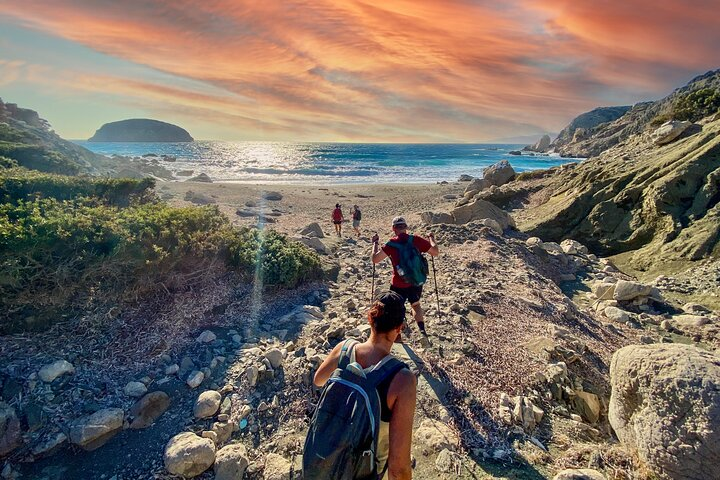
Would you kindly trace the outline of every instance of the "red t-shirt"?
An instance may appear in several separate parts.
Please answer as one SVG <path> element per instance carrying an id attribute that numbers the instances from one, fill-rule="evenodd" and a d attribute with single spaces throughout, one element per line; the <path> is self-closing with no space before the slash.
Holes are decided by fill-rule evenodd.
<path id="1" fill-rule="evenodd" d="M 404 280 L 397 272 L 397 266 L 400 260 L 399 253 L 397 249 L 386 244 L 381 249 L 390 257 L 393 267 L 393 274 L 391 282 L 392 285 L 398 288 L 407 288 L 413 286 Z M 424 253 L 428 251 L 431 247 L 430 241 L 418 236 L 413 236 L 413 245 L 417 248 L 419 252 Z M 408 242 L 409 234 L 403 233 L 396 237 L 389 239 L 390 242 L 404 243 Z"/>
<path id="2" fill-rule="evenodd" d="M 341 209 L 337 208 L 336 207 L 333 211 L 332 216 L 332 220 L 335 221 L 340 221 L 344 218 L 343 217 Z"/>

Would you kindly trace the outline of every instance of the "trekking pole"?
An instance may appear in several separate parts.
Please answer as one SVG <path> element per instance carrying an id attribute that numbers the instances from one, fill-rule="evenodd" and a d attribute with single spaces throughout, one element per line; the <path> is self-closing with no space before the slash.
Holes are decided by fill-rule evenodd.
<path id="1" fill-rule="evenodd" d="M 373 246 L 371 256 L 372 272 L 371 293 L 370 302 L 372 303 L 374 298 L 374 294 L 375 274 L 375 264 L 372 259 L 372 255 L 374 255 L 375 251 L 375 247 L 377 244 L 377 242 L 373 242 Z"/>
<path id="2" fill-rule="evenodd" d="M 439 318 L 440 314 L 440 309 L 439 294 L 438 290 L 437 277 L 435 265 L 434 258 L 433 256 L 430 256 L 432 268 L 433 270 L 433 275 L 435 287 L 437 303 L 437 315 Z"/>

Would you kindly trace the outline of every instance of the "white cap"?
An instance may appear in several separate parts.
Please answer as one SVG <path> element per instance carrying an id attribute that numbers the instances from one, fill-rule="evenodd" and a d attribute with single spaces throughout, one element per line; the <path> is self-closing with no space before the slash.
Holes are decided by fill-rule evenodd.
<path id="1" fill-rule="evenodd" d="M 396 216 L 398 217 L 393 218 L 392 222 L 392 226 L 394 227 L 400 225 L 407 225 L 407 223 L 404 217 L 400 216 Z"/>

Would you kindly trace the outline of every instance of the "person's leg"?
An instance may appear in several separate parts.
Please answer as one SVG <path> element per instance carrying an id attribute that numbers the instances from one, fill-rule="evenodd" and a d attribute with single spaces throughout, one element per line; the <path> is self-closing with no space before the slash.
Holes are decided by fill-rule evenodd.
<path id="1" fill-rule="evenodd" d="M 413 311 L 413 315 L 414 319 L 418 326 L 419 330 L 423 333 L 425 333 L 425 328 L 424 315 L 421 304 L 419 300 L 411 305 Z"/>

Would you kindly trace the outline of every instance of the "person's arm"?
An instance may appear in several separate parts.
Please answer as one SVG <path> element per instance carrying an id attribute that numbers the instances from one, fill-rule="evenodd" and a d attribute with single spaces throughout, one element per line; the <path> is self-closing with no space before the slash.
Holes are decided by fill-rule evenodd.
<path id="1" fill-rule="evenodd" d="M 434 257 L 439 255 L 439 249 L 435 241 L 434 234 L 430 233 L 428 236 L 430 244 L 430 248 L 427 251 L 430 255 Z"/>
<path id="2" fill-rule="evenodd" d="M 406 369 L 399 371 L 392 382 L 387 396 L 391 397 L 393 392 L 397 392 L 397 397 L 391 408 L 392 414 L 389 427 L 389 442 L 388 471 L 390 480 L 410 480 L 412 476 L 411 454 L 412 432 L 416 400 L 416 389 L 417 381 L 415 375 L 410 371 Z"/>
<path id="3" fill-rule="evenodd" d="M 319 367 L 314 377 L 314 384 L 318 387 L 323 387 L 337 367 L 340 355 L 340 351 L 344 342 L 342 342 L 335 346 L 335 347 Z"/>
<path id="4" fill-rule="evenodd" d="M 388 255 L 384 251 L 384 250 L 380 248 L 379 243 L 379 238 L 377 234 L 372 237 L 373 247 L 373 251 L 371 257 L 372 263 L 376 264 L 380 262 L 385 259 Z"/>

